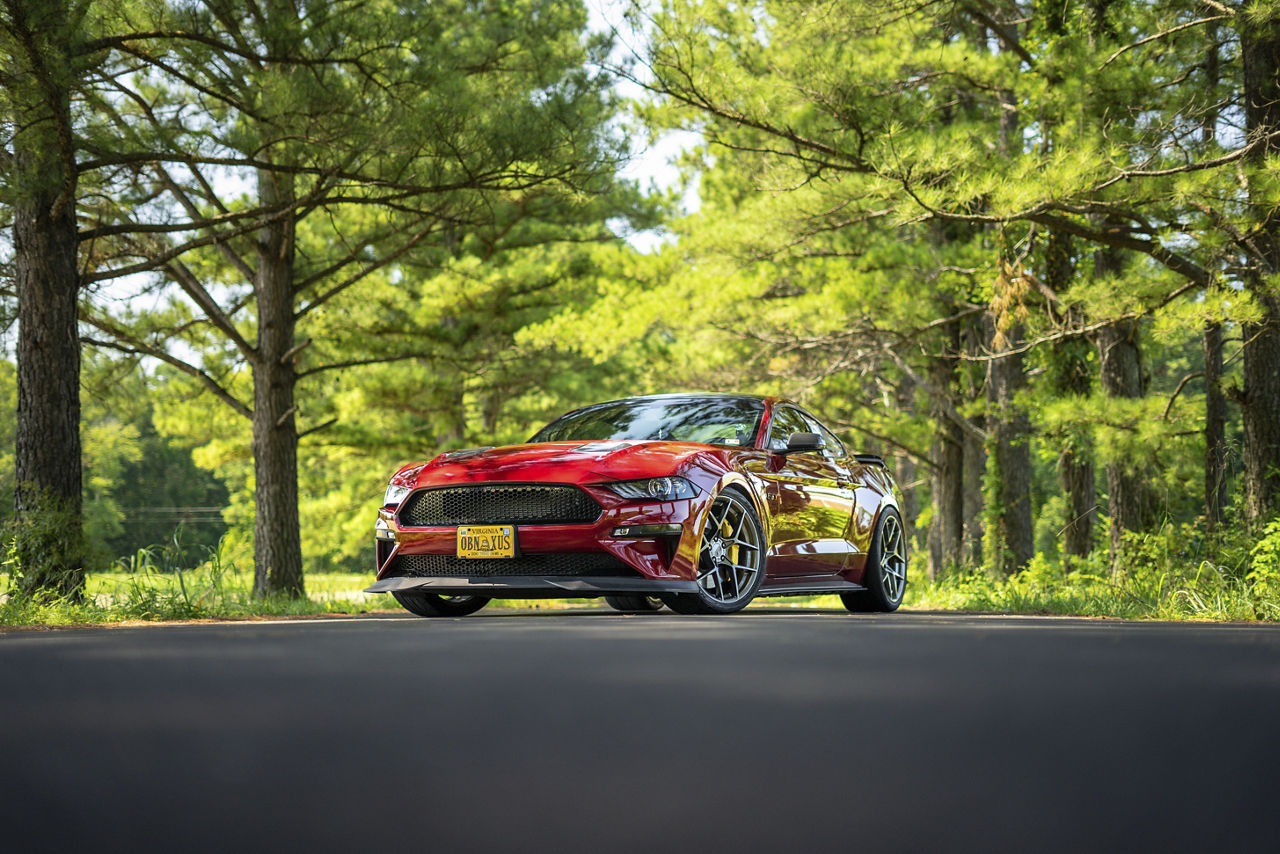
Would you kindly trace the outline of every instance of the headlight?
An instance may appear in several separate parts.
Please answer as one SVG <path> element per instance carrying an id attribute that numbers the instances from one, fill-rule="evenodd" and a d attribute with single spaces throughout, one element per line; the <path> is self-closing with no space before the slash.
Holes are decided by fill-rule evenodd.
<path id="1" fill-rule="evenodd" d="M 621 497 L 631 499 L 646 499 L 662 501 L 693 498 L 697 494 L 697 490 L 689 481 L 680 477 L 669 476 L 604 484 L 605 487 Z"/>
<path id="2" fill-rule="evenodd" d="M 383 506 L 398 505 L 403 498 L 411 491 L 411 487 L 401 486 L 392 484 L 387 487 L 384 497 Z"/>

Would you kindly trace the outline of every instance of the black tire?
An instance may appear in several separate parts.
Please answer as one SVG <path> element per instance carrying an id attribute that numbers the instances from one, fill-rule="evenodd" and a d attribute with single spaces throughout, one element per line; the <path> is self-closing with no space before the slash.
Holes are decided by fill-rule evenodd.
<path id="1" fill-rule="evenodd" d="M 659 611 L 663 608 L 663 603 L 660 598 L 637 595 L 605 595 L 604 600 L 614 610 L 625 613 L 651 613 Z"/>
<path id="2" fill-rule="evenodd" d="M 756 513 L 749 500 L 736 490 L 726 489 L 717 496 L 708 511 L 699 552 L 698 571 L 699 588 L 696 592 L 685 594 L 663 594 L 662 601 L 678 614 L 729 614 L 742 610 L 755 597 L 765 576 L 766 552 L 763 529 Z"/>
<path id="3" fill-rule="evenodd" d="M 415 615 L 425 617 L 461 617 L 474 613 L 489 603 L 490 597 L 472 596 L 446 596 L 411 590 L 407 591 L 392 591 L 392 595 L 401 606 Z"/>
<path id="4" fill-rule="evenodd" d="M 905 535 L 900 516 L 896 509 L 890 507 L 881 512 L 868 556 L 863 582 L 866 590 L 841 594 L 841 601 L 850 612 L 893 612 L 901 605 L 907 582 L 907 556 Z"/>

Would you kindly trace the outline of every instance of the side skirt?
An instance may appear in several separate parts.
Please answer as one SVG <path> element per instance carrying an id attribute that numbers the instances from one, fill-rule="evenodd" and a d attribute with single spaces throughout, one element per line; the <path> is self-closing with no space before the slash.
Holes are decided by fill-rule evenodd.
<path id="1" fill-rule="evenodd" d="M 788 584 L 762 586 L 756 597 L 768 597 L 831 594 L 853 592 L 867 590 L 863 585 L 838 579 L 817 581 L 798 581 Z"/>

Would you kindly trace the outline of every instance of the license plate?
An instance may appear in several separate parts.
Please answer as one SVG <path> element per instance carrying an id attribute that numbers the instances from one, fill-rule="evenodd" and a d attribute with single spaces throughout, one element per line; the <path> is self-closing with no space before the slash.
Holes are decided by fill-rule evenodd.
<path id="1" fill-rule="evenodd" d="M 490 526 L 461 526 L 457 528 L 457 557 L 462 558 L 513 558 L 515 554 L 515 534 L 513 525 L 492 525 Z"/>

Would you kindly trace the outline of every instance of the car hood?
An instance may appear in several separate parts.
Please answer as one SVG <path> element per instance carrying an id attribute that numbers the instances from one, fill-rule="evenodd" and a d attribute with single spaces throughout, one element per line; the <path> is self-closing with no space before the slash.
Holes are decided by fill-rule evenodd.
<path id="1" fill-rule="evenodd" d="M 415 463 L 401 469 L 392 479 L 393 484 L 414 488 L 459 483 L 489 481 L 584 483 L 632 479 L 680 473 L 692 457 L 702 454 L 721 454 L 726 450 L 699 443 L 651 441 L 597 441 L 523 444 L 449 452 L 424 463 Z"/>

